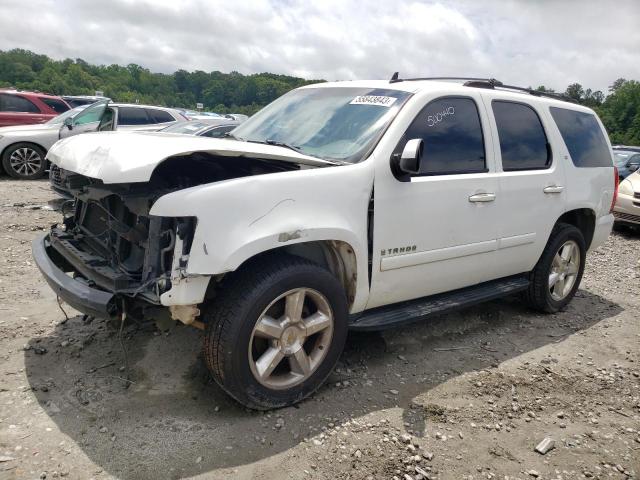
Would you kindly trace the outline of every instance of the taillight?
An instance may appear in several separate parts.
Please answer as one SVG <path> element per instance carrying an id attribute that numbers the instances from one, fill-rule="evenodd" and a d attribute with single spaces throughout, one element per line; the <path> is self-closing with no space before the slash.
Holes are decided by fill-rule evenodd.
<path id="1" fill-rule="evenodd" d="M 612 201 L 610 209 L 610 213 L 612 213 L 617 199 L 618 194 L 619 180 L 619 176 L 617 167 L 614 166 L 614 188 Z"/>

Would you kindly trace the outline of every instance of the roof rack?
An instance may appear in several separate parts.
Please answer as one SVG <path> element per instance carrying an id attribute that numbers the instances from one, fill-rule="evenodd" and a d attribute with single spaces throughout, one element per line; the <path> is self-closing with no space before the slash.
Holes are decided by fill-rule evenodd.
<path id="1" fill-rule="evenodd" d="M 430 77 L 404 78 L 399 78 L 399 72 L 394 72 L 388 83 L 394 83 L 406 81 L 423 81 L 427 80 L 436 81 L 464 81 L 463 86 L 473 87 L 477 88 L 496 89 L 496 88 L 527 93 L 536 96 L 552 98 L 573 103 L 577 103 L 574 99 L 564 94 L 550 92 L 540 91 L 525 87 L 521 87 L 510 85 L 506 85 L 502 82 L 494 78 L 462 77 Z"/>

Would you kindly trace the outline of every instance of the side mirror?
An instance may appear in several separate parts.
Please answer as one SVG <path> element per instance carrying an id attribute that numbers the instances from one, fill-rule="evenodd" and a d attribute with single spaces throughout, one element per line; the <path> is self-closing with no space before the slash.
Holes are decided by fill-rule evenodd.
<path id="1" fill-rule="evenodd" d="M 627 166 L 628 170 L 632 172 L 633 172 L 637 171 L 640 166 L 640 164 L 638 163 L 632 162 L 634 163 L 628 163 Z"/>
<path id="2" fill-rule="evenodd" d="M 399 168 L 402 172 L 410 174 L 418 174 L 420 171 L 420 167 L 424 143 L 422 139 L 411 139 L 406 144 L 402 152 L 399 162 Z"/>
<path id="3" fill-rule="evenodd" d="M 64 125 L 70 130 L 72 130 L 73 126 L 73 118 L 69 117 L 67 117 L 64 121 Z"/>

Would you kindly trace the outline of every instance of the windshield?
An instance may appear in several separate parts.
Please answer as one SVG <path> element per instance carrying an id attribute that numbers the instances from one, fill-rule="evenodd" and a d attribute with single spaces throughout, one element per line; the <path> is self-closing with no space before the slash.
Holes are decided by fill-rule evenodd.
<path id="1" fill-rule="evenodd" d="M 177 123 L 173 125 L 167 127 L 160 130 L 161 132 L 176 133 L 189 134 L 193 134 L 198 131 L 210 125 L 209 123 L 201 122 L 193 121 L 195 122 L 187 122 Z"/>
<path id="2" fill-rule="evenodd" d="M 333 159 L 356 163 L 377 140 L 408 98 L 410 93 L 396 90 L 347 87 L 328 87 L 326 88 L 305 88 L 292 91 L 276 100 L 235 129 L 232 134 L 235 138 L 252 142 L 278 144 L 285 144 L 305 154 L 329 160 Z"/>
<path id="3" fill-rule="evenodd" d="M 78 113 L 87 107 L 87 105 L 82 105 L 69 110 L 51 119 L 45 123 L 48 125 L 55 125 L 62 124 L 66 118 L 71 117 Z"/>

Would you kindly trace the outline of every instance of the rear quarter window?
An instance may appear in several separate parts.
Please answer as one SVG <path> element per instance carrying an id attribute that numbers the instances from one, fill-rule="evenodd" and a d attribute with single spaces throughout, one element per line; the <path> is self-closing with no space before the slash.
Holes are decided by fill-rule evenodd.
<path id="1" fill-rule="evenodd" d="M 559 130 L 573 162 L 576 167 L 612 167 L 612 156 L 607 144 L 602 128 L 593 114 L 556 107 L 550 107 L 550 112 Z"/>
<path id="2" fill-rule="evenodd" d="M 69 106 L 64 102 L 60 100 L 46 97 L 38 97 L 41 101 L 58 113 L 63 113 L 69 110 Z"/>

